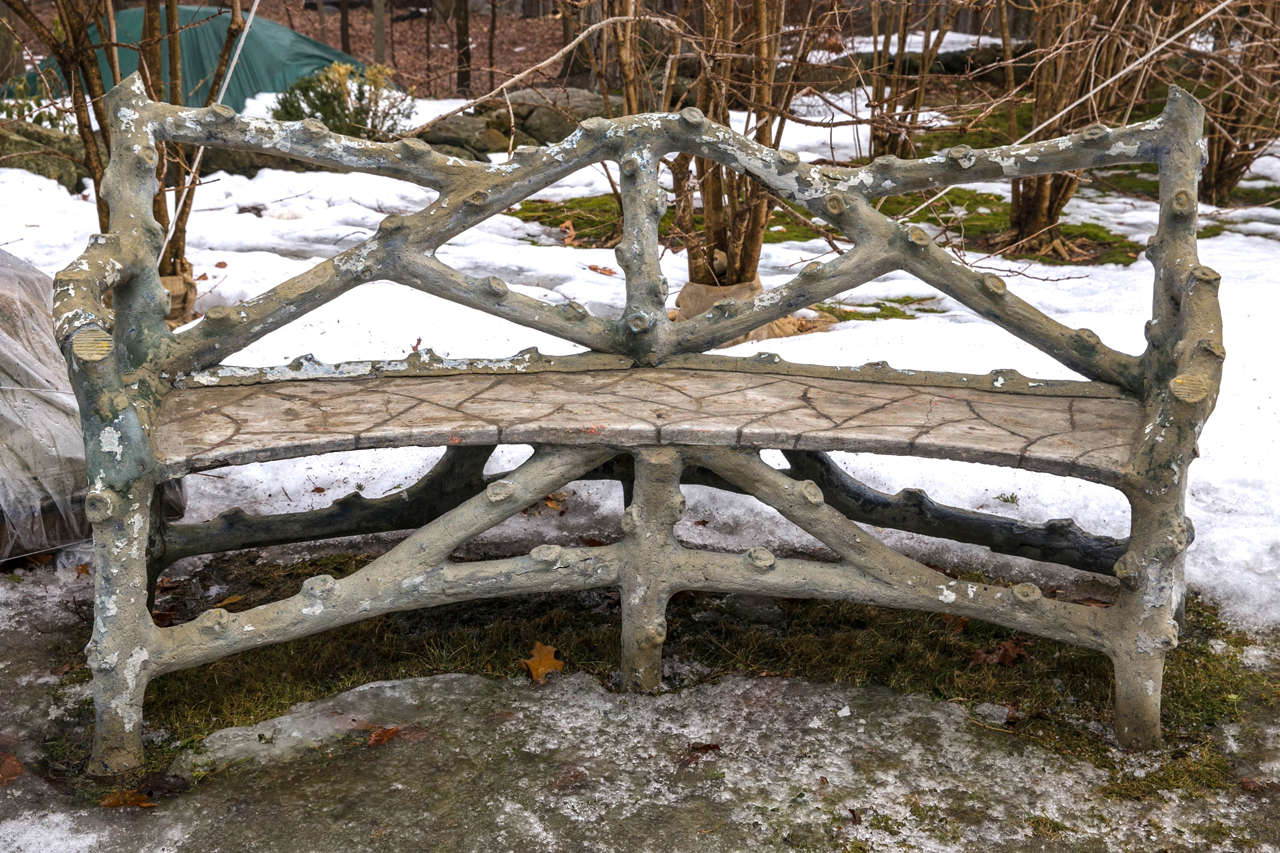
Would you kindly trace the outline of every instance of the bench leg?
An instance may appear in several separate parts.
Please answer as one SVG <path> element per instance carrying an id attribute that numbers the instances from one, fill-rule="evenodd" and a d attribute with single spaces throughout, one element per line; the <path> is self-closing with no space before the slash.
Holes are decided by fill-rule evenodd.
<path id="1" fill-rule="evenodd" d="M 673 448 L 647 448 L 636 451 L 634 488 L 622 523 L 630 553 L 621 577 L 622 669 L 625 689 L 655 691 L 662 685 L 662 647 L 666 634 L 665 610 L 672 591 L 663 580 L 669 572 L 671 562 L 679 559 L 679 549 L 672 529 L 683 513 L 684 503 L 679 484 L 684 462 Z"/>
<path id="2" fill-rule="evenodd" d="M 101 777 L 112 777 L 140 767 L 143 761 L 142 730 L 143 697 L 152 669 L 149 647 L 154 626 L 147 608 L 147 543 L 152 496 L 151 484 L 135 484 L 125 495 L 108 490 L 93 491 L 86 500 L 86 512 L 93 522 L 95 553 L 95 615 L 93 633 L 86 649 L 89 667 L 92 672 L 95 713 L 93 748 L 88 774 Z"/>
<path id="3" fill-rule="evenodd" d="M 1161 650 L 1144 653 L 1133 650 L 1114 653 L 1112 657 L 1115 682 L 1115 732 L 1118 742 L 1127 749 L 1145 750 L 1157 747 L 1161 744 L 1161 723 L 1160 718 L 1162 683 L 1165 653 Z"/>
<path id="4" fill-rule="evenodd" d="M 662 649 L 667 627 L 665 615 L 667 596 L 659 591 L 641 586 L 624 587 L 622 594 L 622 671 L 625 689 L 651 692 L 660 688 L 662 672 Z"/>

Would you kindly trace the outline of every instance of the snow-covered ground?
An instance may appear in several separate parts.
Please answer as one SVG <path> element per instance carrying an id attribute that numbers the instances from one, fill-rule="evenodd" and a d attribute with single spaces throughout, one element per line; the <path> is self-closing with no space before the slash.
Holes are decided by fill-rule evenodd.
<path id="1" fill-rule="evenodd" d="M 1191 585 L 1216 597 L 1237 620 L 1248 625 L 1280 624 L 1280 452 L 1275 435 L 1280 407 L 1272 366 L 1273 323 L 1280 310 L 1272 265 L 1280 264 L 1280 222 L 1265 208 L 1228 214 L 1231 230 L 1200 243 L 1201 260 L 1224 274 L 1221 295 L 1228 351 L 1222 395 L 1200 441 L 1201 459 L 1193 466 L 1188 511 L 1199 534 L 1187 557 Z M 383 216 L 417 209 L 434 199 L 432 191 L 381 176 L 262 171 L 254 179 L 218 174 L 199 189 L 189 232 L 189 256 L 201 281 L 200 309 L 254 295 L 369 236 Z M 578 351 L 575 345 L 387 281 L 358 287 L 228 359 L 242 365 L 276 365 L 308 352 L 323 361 L 403 357 L 417 341 L 445 356 L 501 357 L 533 345 L 553 354 Z M 882 359 L 901 367 L 981 372 L 1014 365 L 1026 375 L 1072 379 L 1073 372 L 943 296 L 937 304 L 945 311 L 909 321 L 845 322 L 824 333 L 737 346 L 726 353 L 776 352 L 790 361 L 847 365 Z M 1037 520 L 1071 515 L 1096 533 L 1126 534 L 1129 509 L 1118 491 L 1055 476 L 962 463 L 843 453 L 840 460 L 852 473 L 879 489 L 920 486 L 940 501 Z M 589 266 L 617 267 L 612 251 L 565 248 L 554 231 L 498 215 L 454 239 L 440 251 L 441 259 L 470 274 L 498 274 L 524 293 L 551 301 L 578 300 L 597 313 L 617 314 L 625 300 L 621 276 L 600 275 Z M 206 518 L 232 503 L 279 511 L 321 504 L 359 484 L 370 497 L 412 482 L 439 451 L 406 448 L 248 466 L 188 478 L 192 514 Z M 1069 326 L 1093 328 L 1112 348 L 1138 354 L 1151 300 L 1150 264 L 1068 268 L 988 259 L 1018 294 Z M 24 171 L 0 168 L 0 246 L 52 274 L 73 260 L 97 226 L 92 201 Z M 1153 231 L 1157 212 L 1152 203 L 1086 193 L 1068 205 L 1069 221 L 1097 221 L 1140 240 Z M 715 521 L 687 532 L 711 543 L 731 536 L 756 510 L 748 499 L 720 496 L 712 513 L 707 490 L 690 489 L 690 515 Z M 765 287 L 777 286 L 828 248 L 817 242 L 766 245 L 761 270 Z M 891 296 L 939 294 L 905 273 L 892 273 L 840 298 L 856 302 Z M 538 197 L 562 198 L 608 191 L 599 166 L 568 177 Z M 791 125 L 785 143 L 811 157 L 830 156 L 831 141 L 823 130 Z M 794 543 L 804 535 L 774 514 L 768 524 L 751 524 L 751 534 L 772 543 Z M 933 557 L 955 546 L 894 533 L 889 541 Z M 685 278 L 684 256 L 667 253 L 661 262 L 674 298 Z M 605 486 L 583 488 L 582 501 L 601 505 L 617 503 Z M 1250 180 L 1277 181 L 1280 168 L 1268 157 Z M 494 465 L 511 465 L 525 452 L 510 447 Z M 417 121 L 452 104 L 437 102 L 418 108 Z M 960 556 L 977 559 L 982 549 L 959 548 Z M 1008 188 L 993 183 L 976 188 L 1006 194 Z M 997 494 L 1017 494 L 1017 504 L 996 501 Z M 237 211 L 261 204 L 261 216 Z M 852 134 L 838 155 L 857 144 Z"/>

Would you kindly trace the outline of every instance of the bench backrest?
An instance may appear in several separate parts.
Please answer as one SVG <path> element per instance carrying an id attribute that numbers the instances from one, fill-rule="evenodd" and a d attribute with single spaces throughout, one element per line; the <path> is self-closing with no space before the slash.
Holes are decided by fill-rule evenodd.
<path id="1" fill-rule="evenodd" d="M 386 278 L 575 342 L 620 364 L 660 364 L 704 352 L 765 323 L 896 270 L 905 270 L 1088 378 L 1144 400 L 1151 409 L 1182 405 L 1196 432 L 1216 397 L 1223 355 L 1216 274 L 1199 264 L 1195 255 L 1196 197 L 1203 109 L 1188 95 L 1175 87 L 1161 116 L 1116 130 L 1096 125 L 1062 139 L 983 150 L 960 146 L 916 161 L 882 157 L 859 169 L 809 165 L 792 152 L 772 150 L 705 118 L 699 111 L 589 119 L 558 145 L 518 150 L 507 163 L 462 162 L 416 139 L 379 143 L 332 134 L 319 121 L 283 122 L 239 116 L 226 107 L 190 108 L 149 101 L 135 75 L 108 94 L 112 155 L 102 190 L 111 207 L 111 228 L 57 279 L 55 318 L 59 342 L 71 344 L 73 375 L 98 376 L 90 385 L 152 388 L 155 394 L 221 362 L 224 357 L 363 282 Z M 870 203 L 879 197 L 964 183 L 1134 163 L 1155 163 L 1160 175 L 1160 221 L 1146 254 L 1155 267 L 1155 296 L 1144 355 L 1132 356 L 1109 348 L 1091 330 L 1068 328 L 1013 294 L 1001 279 L 965 266 L 920 228 L 882 215 Z M 154 269 L 165 236 L 152 216 L 158 143 L 164 142 L 256 150 L 332 168 L 397 177 L 439 190 L 438 199 L 415 214 L 387 216 L 370 239 L 254 298 L 209 311 L 202 321 L 175 334 L 164 325 L 168 296 Z M 693 319 L 673 323 L 665 312 L 666 284 L 659 268 L 658 224 L 667 202 L 658 180 L 659 159 L 675 150 L 707 157 L 759 181 L 778 196 L 821 217 L 851 240 L 852 247 L 831 261 L 806 265 L 794 279 L 745 303 L 725 301 Z M 434 250 L 460 233 L 586 165 L 613 160 L 620 166 L 623 224 L 617 256 L 626 278 L 626 306 L 621 318 L 597 317 L 574 302 L 557 306 L 514 292 L 501 279 L 469 277 L 438 260 Z M 114 289 L 114 323 L 101 298 L 107 288 Z"/>

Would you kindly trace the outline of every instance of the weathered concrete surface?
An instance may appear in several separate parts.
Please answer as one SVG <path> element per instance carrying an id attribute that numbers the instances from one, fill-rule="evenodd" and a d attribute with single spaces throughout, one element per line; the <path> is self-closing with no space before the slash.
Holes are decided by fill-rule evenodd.
<path id="1" fill-rule="evenodd" d="M 453 675 L 364 686 L 253 727 L 214 733 L 198 760 L 212 765 L 248 758 L 151 809 L 113 810 L 78 806 L 30 771 L 0 792 L 0 851 L 176 851 L 599 850 L 603 851 L 880 850 L 1243 850 L 1231 838 L 1252 838 L 1256 850 L 1280 850 L 1280 807 L 1276 796 L 1230 792 L 1141 803 L 1103 799 L 1096 790 L 1106 775 L 965 717 L 961 707 L 883 690 L 812 684 L 797 680 L 734 678 L 657 696 L 614 694 L 580 673 L 537 688 L 524 681 Z M 0 736 L 33 768 L 43 732 L 77 694 L 55 696 L 50 662 L 65 654 L 75 619 L 63 603 L 88 594 L 87 580 L 69 569 L 33 573 L 0 594 Z M 400 734 L 384 746 L 367 747 L 369 727 L 399 725 Z M 1280 767 L 1280 728 L 1265 754 L 1251 757 L 1260 769 Z M 668 681 L 678 681 L 681 663 L 668 664 Z M 1047 831 L 1044 817 L 1070 828 Z"/>
<path id="2" fill-rule="evenodd" d="M 1141 427 L 1141 405 L 1130 399 L 1017 394 L 976 389 L 903 385 L 779 374 L 633 368 L 574 374 L 571 384 L 555 373 L 342 380 L 188 389 L 173 392 L 164 399 L 154 433 L 157 456 L 170 475 L 222 465 L 342 450 L 408 444 L 685 444 L 817 450 L 837 449 L 923 455 L 1008 465 L 1112 483 L 1123 481 L 1134 436 Z"/>

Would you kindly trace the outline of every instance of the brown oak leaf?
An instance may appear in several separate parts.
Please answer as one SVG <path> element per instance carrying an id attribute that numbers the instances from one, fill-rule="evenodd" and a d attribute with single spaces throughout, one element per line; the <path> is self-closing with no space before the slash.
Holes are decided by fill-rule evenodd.
<path id="1" fill-rule="evenodd" d="M 564 662 L 555 658 L 556 648 L 536 641 L 531 653 L 531 658 L 520 660 L 529 672 L 534 684 L 545 684 L 547 674 L 553 671 L 563 672 Z"/>
<path id="2" fill-rule="evenodd" d="M 385 744 L 396 737 L 399 733 L 399 727 L 393 726 L 391 727 L 381 727 L 375 730 L 370 734 L 367 744 L 369 747 L 373 747 Z"/>
<path id="3" fill-rule="evenodd" d="M 0 753 L 0 786 L 6 786 L 24 773 L 24 767 L 13 753 Z"/>
<path id="4" fill-rule="evenodd" d="M 158 804 L 149 798 L 147 794 L 135 789 L 126 791 L 116 791 L 109 794 L 100 801 L 99 806 L 107 808 L 132 807 L 147 808 L 154 807 Z"/>
<path id="5" fill-rule="evenodd" d="M 617 275 L 617 271 L 609 267 L 591 264 L 587 266 L 591 271 L 608 276 L 613 276 Z"/>
<path id="6" fill-rule="evenodd" d="M 999 643 L 990 651 L 978 651 L 974 653 L 974 662 L 982 664 L 998 664 L 1004 666 L 1010 666 L 1020 659 L 1028 656 L 1025 647 L 1025 639 L 1015 636 Z"/>

